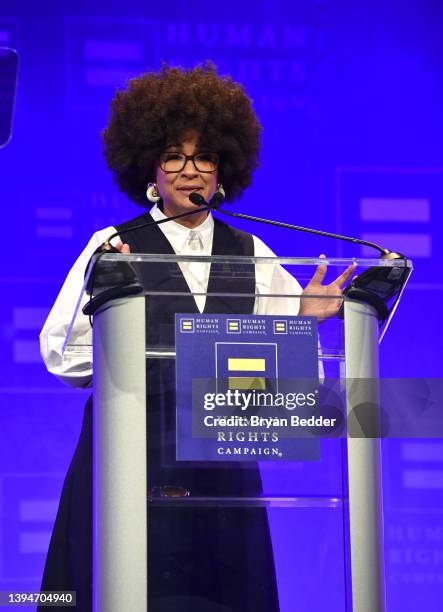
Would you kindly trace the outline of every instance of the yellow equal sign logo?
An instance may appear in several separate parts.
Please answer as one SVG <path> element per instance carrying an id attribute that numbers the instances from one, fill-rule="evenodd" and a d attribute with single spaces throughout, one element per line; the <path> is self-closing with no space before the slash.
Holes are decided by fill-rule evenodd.
<path id="1" fill-rule="evenodd" d="M 274 333 L 279 334 L 287 334 L 287 322 L 283 320 L 274 320 Z"/>
<path id="2" fill-rule="evenodd" d="M 237 334 L 241 333 L 241 324 L 240 319 L 228 319 L 227 322 L 227 332 L 230 333 L 237 333 Z"/>
<path id="3" fill-rule="evenodd" d="M 180 328 L 182 332 L 185 332 L 190 333 L 194 332 L 194 322 L 193 320 L 181 319 L 181 326 Z"/>
<path id="4" fill-rule="evenodd" d="M 266 360 L 263 358 L 228 358 L 228 372 L 266 372 Z M 264 390 L 266 387 L 266 378 L 263 376 L 228 376 L 228 385 L 230 389 L 255 389 Z"/>

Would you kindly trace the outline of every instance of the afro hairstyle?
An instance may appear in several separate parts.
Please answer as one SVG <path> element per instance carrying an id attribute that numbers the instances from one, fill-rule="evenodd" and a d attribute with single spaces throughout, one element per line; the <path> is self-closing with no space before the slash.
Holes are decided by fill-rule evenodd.
<path id="1" fill-rule="evenodd" d="M 207 62 L 193 69 L 186 69 L 164 65 L 159 72 L 149 72 L 129 81 L 127 90 L 117 92 L 112 102 L 109 122 L 102 134 L 106 161 L 120 190 L 136 203 L 146 207 L 150 205 L 146 198 L 146 189 L 148 182 L 154 182 L 160 155 L 168 145 L 180 143 L 184 135 L 191 129 L 198 132 L 200 149 L 218 153 L 220 160 L 218 179 L 223 185 L 228 201 L 241 197 L 245 189 L 250 185 L 253 171 L 258 167 L 259 159 L 261 126 L 243 87 L 228 76 L 220 76 L 212 63 Z"/>

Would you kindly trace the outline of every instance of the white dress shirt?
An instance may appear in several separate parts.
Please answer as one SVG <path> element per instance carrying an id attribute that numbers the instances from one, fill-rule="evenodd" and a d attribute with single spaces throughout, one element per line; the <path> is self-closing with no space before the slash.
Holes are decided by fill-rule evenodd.
<path id="1" fill-rule="evenodd" d="M 212 247 L 214 227 L 214 221 L 212 215 L 208 215 L 202 223 L 196 228 L 189 228 L 180 224 L 175 222 L 163 223 L 158 226 L 166 237 L 173 248 L 176 254 L 185 255 L 197 255 L 210 256 L 212 252 Z M 185 262 L 180 262 L 179 266 L 183 274 L 191 292 L 196 294 L 194 298 L 201 313 L 204 309 L 206 299 L 205 295 L 198 295 L 206 293 L 209 279 L 210 269 L 210 262 L 199 263 Z M 155 205 L 150 212 L 154 220 L 157 221 L 167 218 L 161 210 Z"/>
<path id="2" fill-rule="evenodd" d="M 85 350 L 75 355 L 70 352 L 69 356 L 63 354 L 63 345 L 83 286 L 85 270 L 93 253 L 116 230 L 113 226 L 95 233 L 72 267 L 51 310 L 40 335 L 40 348 L 42 357 L 48 370 L 68 385 L 76 387 L 89 387 L 92 380 L 92 360 Z M 255 266 L 256 282 L 256 296 L 253 314 L 288 315 L 297 315 L 299 308 L 299 296 L 302 291 L 300 284 L 281 266 L 262 263 Z M 199 240 L 198 250 L 200 255 L 211 255 L 215 222 L 210 213 L 203 222 L 195 228 L 189 228 L 173 221 L 158 226 L 170 243 L 176 254 L 188 254 L 191 247 L 192 238 Z M 80 348 L 92 344 L 92 332 L 89 320 L 81 311 L 89 298 L 83 294 L 77 317 L 70 336 L 70 345 L 74 344 Z M 200 263 L 198 276 L 190 263 L 179 263 L 180 267 L 191 291 L 204 293 L 207 288 L 210 270 L 210 263 L 205 264 L 203 273 Z M 257 237 L 253 235 L 254 253 L 256 257 L 275 257 L 274 253 Z M 155 221 L 166 217 L 156 205 L 149 211 Z M 205 296 L 195 296 L 200 313 L 204 308 Z M 265 294 L 287 295 L 281 298 L 270 297 Z M 118 237 L 112 243 L 118 242 Z"/>

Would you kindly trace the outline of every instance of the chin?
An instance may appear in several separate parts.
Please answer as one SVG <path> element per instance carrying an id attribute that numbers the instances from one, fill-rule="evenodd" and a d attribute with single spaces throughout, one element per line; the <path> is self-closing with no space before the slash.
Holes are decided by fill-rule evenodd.
<path id="1" fill-rule="evenodd" d="M 189 199 L 187 196 L 186 197 L 180 198 L 171 202 L 163 202 L 163 209 L 165 213 L 169 216 L 173 216 L 182 212 L 186 212 L 189 210 L 195 209 L 197 207 Z"/>
<path id="2" fill-rule="evenodd" d="M 177 209 L 184 208 L 188 209 L 197 207 L 189 200 L 190 199 L 186 197 L 185 199 L 176 205 Z"/>

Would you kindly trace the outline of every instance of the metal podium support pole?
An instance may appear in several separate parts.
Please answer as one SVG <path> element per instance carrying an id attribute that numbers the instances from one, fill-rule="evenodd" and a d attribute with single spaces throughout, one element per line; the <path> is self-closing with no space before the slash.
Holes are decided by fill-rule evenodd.
<path id="1" fill-rule="evenodd" d="M 112 300 L 100 308 L 94 318 L 94 341 L 93 475 L 93 612 L 120 612 L 125 609 L 134 612 L 147 612 L 147 511 L 146 448 L 146 379 L 145 356 L 145 300 L 143 295 Z"/>
<path id="2" fill-rule="evenodd" d="M 379 398 L 378 327 L 377 313 L 373 307 L 365 303 L 349 300 L 344 304 L 345 323 L 346 394 L 347 398 L 348 424 L 352 421 L 353 435 L 357 435 L 358 421 L 362 415 L 365 422 L 362 427 L 361 436 L 348 438 L 348 462 L 352 596 L 353 612 L 385 612 L 385 599 L 382 496 L 380 439 L 365 437 L 363 430 L 369 426 L 377 435 Z"/>

